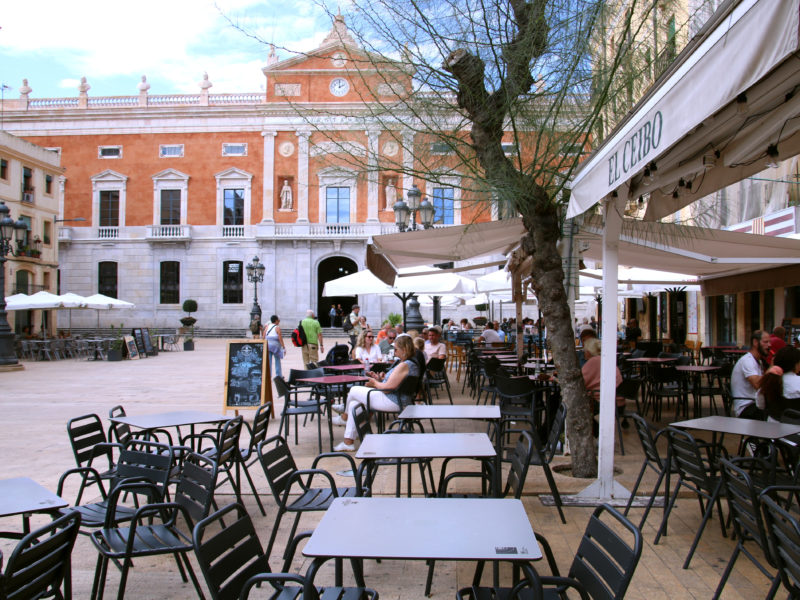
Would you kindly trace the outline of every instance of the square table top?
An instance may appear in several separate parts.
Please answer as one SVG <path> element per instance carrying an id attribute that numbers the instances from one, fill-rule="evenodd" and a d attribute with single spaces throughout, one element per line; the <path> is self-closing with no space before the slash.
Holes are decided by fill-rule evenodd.
<path id="1" fill-rule="evenodd" d="M 201 411 L 191 410 L 185 410 L 143 415 L 130 415 L 122 417 L 110 417 L 109 420 L 116 423 L 126 424 L 130 426 L 142 429 L 148 429 L 183 426 L 201 424 L 216 423 L 228 421 L 230 417 L 223 415 Z"/>
<path id="2" fill-rule="evenodd" d="M 318 377 L 302 378 L 298 378 L 298 381 L 306 383 L 323 384 L 331 385 L 335 384 L 354 383 L 366 381 L 370 378 L 359 375 L 348 375 L 329 375 Z"/>
<path id="3" fill-rule="evenodd" d="M 664 363 L 676 361 L 678 359 L 675 357 L 640 357 L 638 358 L 631 358 L 625 359 L 629 362 L 654 363 Z"/>
<path id="4" fill-rule="evenodd" d="M 686 429 L 704 430 L 719 433 L 724 433 L 766 439 L 777 439 L 795 434 L 800 433 L 800 425 L 768 421 L 763 421 L 716 415 L 672 423 L 671 426 Z"/>
<path id="5" fill-rule="evenodd" d="M 9 479 L 0 480 L 0 516 L 4 517 L 20 514 L 47 511 L 67 507 L 69 503 L 28 477 L 20 477 Z"/>
<path id="6" fill-rule="evenodd" d="M 398 418 L 403 419 L 499 419 L 501 415 L 499 405 L 407 405 L 400 414 Z"/>
<path id="7" fill-rule="evenodd" d="M 357 459 L 405 458 L 492 458 L 496 457 L 496 451 L 486 433 L 411 433 L 394 435 L 372 434 L 366 435 L 356 454 Z"/>
<path id="8" fill-rule="evenodd" d="M 539 560 L 542 555 L 521 500 L 509 499 L 408 498 L 382 498 L 336 498 L 323 516 L 302 552 L 308 557 L 461 560 Z M 353 532 L 372 532 L 372 535 L 358 535 Z M 385 437 L 410 437 L 410 435 L 384 436 Z"/>
<path id="9" fill-rule="evenodd" d="M 719 366 L 705 365 L 681 365 L 674 368 L 678 371 L 700 373 L 714 371 L 721 369 Z"/>

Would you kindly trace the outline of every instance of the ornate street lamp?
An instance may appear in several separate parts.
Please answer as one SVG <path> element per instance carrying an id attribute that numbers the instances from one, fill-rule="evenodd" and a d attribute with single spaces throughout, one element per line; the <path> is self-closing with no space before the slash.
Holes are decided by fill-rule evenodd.
<path id="1" fill-rule="evenodd" d="M 7 318 L 5 298 L 5 271 L 6 255 L 13 252 L 13 241 L 20 242 L 23 238 L 27 229 L 27 224 L 20 219 L 16 223 L 10 216 L 10 211 L 4 202 L 0 202 L 0 370 L 7 369 L 21 368 L 14 352 L 14 334 L 9 325 Z"/>
<path id="2" fill-rule="evenodd" d="M 256 320 L 261 321 L 262 311 L 258 303 L 257 292 L 258 284 L 262 282 L 264 278 L 265 269 L 265 265 L 259 261 L 258 257 L 254 256 L 251 263 L 246 265 L 246 269 L 248 281 L 254 284 L 254 302 L 250 313 L 251 321 Z"/>
<path id="3" fill-rule="evenodd" d="M 422 194 L 416 184 L 412 184 L 411 188 L 407 193 L 407 203 L 400 199 L 394 204 L 393 209 L 395 213 L 395 222 L 398 228 L 402 232 L 408 230 L 413 231 L 417 229 L 417 224 L 416 215 L 419 214 L 420 225 L 425 229 L 432 227 L 434 216 L 434 206 L 425 198 L 420 201 Z"/>

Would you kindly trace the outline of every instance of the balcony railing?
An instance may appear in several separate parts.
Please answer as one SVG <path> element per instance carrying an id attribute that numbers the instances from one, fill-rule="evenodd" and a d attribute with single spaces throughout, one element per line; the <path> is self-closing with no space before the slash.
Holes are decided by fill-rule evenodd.
<path id="1" fill-rule="evenodd" d="M 97 237 L 100 239 L 115 239 L 119 238 L 119 227 L 99 227 L 98 230 Z"/>
<path id="2" fill-rule="evenodd" d="M 229 238 L 244 238 L 244 225 L 224 225 L 222 231 L 222 237 Z"/>
<path id="3" fill-rule="evenodd" d="M 190 225 L 151 225 L 147 227 L 146 234 L 146 238 L 150 240 L 163 240 L 167 241 L 178 240 L 185 240 L 190 239 Z"/>
<path id="4" fill-rule="evenodd" d="M 362 237 L 366 236 L 364 224 L 350 223 L 329 223 L 325 224 L 310 224 L 310 234 L 314 236 L 357 237 Z"/>

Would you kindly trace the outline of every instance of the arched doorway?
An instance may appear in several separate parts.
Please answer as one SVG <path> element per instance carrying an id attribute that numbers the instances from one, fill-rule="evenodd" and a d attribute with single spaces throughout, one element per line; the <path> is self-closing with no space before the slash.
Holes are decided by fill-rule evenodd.
<path id="1" fill-rule="evenodd" d="M 349 314 L 353 304 L 357 303 L 357 296 L 323 297 L 322 292 L 326 282 L 357 272 L 358 268 L 354 260 L 340 256 L 336 256 L 322 260 L 318 267 L 318 275 L 317 314 L 321 324 L 325 327 L 332 326 L 336 327 L 341 326 L 341 317 Z M 341 305 L 341 315 L 335 319 L 332 325 L 329 314 L 332 304 L 337 306 Z"/>

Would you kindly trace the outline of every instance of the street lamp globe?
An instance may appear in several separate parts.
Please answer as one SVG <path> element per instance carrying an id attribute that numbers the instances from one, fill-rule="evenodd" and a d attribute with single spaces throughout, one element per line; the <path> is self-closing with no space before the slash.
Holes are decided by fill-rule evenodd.
<path id="1" fill-rule="evenodd" d="M 433 205 L 428 201 L 427 197 L 422 200 L 419 206 L 418 211 L 420 217 L 420 221 L 422 225 L 425 229 L 432 227 L 435 213 Z"/>
<path id="2" fill-rule="evenodd" d="M 409 207 L 402 199 L 398 199 L 393 206 L 393 208 L 395 215 L 395 222 L 398 228 L 401 232 L 405 231 L 408 225 L 410 213 Z"/>
<path id="3" fill-rule="evenodd" d="M 412 184 L 411 189 L 407 192 L 408 206 L 409 210 L 413 212 L 417 211 L 420 204 L 421 192 L 416 184 Z"/>

